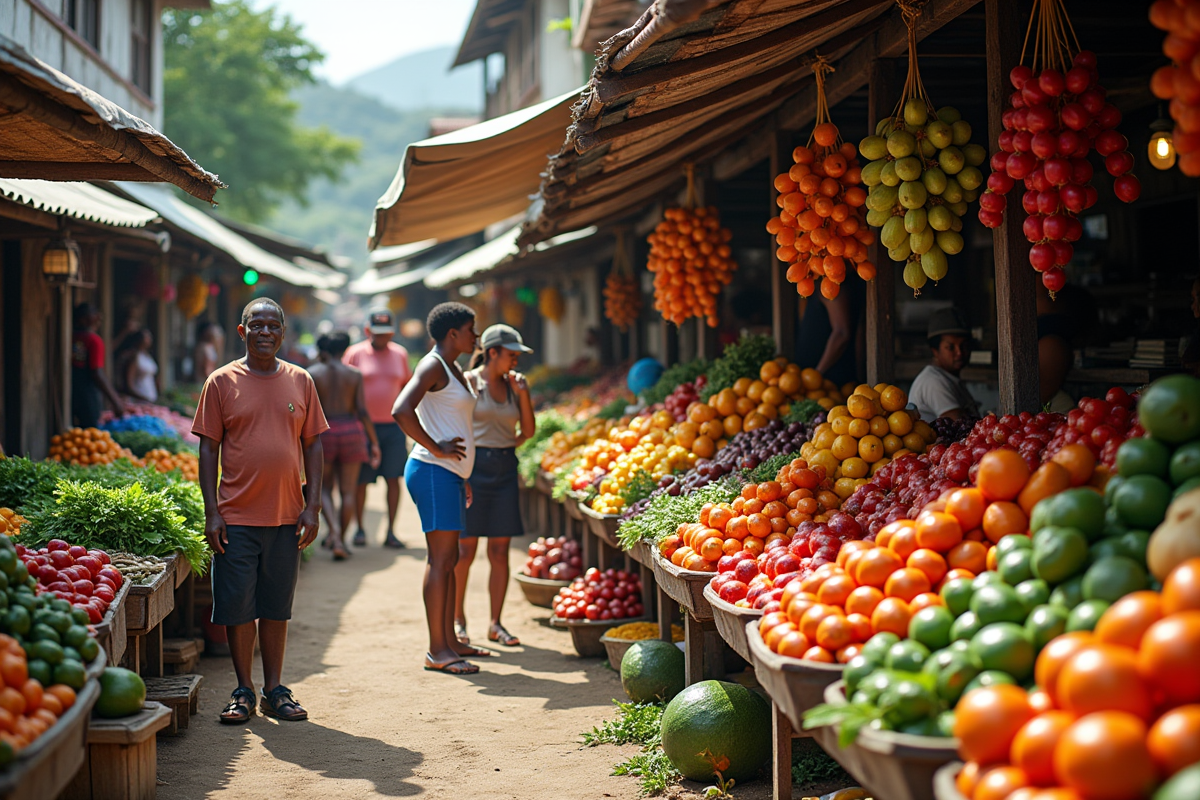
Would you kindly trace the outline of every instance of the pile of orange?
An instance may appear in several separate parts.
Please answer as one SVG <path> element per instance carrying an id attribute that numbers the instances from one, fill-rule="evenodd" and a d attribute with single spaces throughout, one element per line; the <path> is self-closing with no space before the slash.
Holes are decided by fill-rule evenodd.
<path id="1" fill-rule="evenodd" d="M 711 395 L 706 404 L 717 413 L 711 417 L 709 411 L 695 411 L 698 417 L 702 416 L 720 425 L 724 438 L 731 438 L 742 430 L 752 431 L 787 413 L 792 402 L 804 399 L 812 399 L 828 409 L 841 400 L 841 395 L 837 386 L 825 379 L 814 368 L 802 369 L 784 357 L 778 357 L 762 364 L 757 378 L 741 377 L 734 384 Z"/>
<path id="2" fill-rule="evenodd" d="M 102 464 L 109 464 L 120 458 L 132 458 L 131 452 L 119 446 L 108 432 L 93 428 L 73 428 L 51 437 L 50 460 L 84 466 Z"/>
<path id="3" fill-rule="evenodd" d="M 722 287 L 729 284 L 737 267 L 729 243 L 733 235 L 728 229 L 721 227 L 717 209 L 713 207 L 688 208 L 676 207 L 665 209 L 664 218 L 649 236 L 650 251 L 647 267 L 654 274 L 655 307 L 665 319 L 679 325 L 691 317 L 703 317 L 710 328 L 718 325 L 717 298 Z"/>
<path id="4" fill-rule="evenodd" d="M 1029 692 L 1012 685 L 994 685 L 967 693 L 957 705 L 955 731 L 965 763 L 957 779 L 959 791 L 970 800 L 1133 800 L 1150 797 L 1157 786 L 1184 768 L 1200 762 L 1200 596 L 1200 559 L 1194 558 L 1178 566 L 1163 584 L 1162 592 L 1138 591 L 1117 601 L 1102 615 L 1093 632 L 1069 632 L 1048 643 L 1035 663 L 1036 690 Z"/>
<path id="5" fill-rule="evenodd" d="M 6 507 L 0 507 L 0 534 L 11 536 L 17 536 L 20 532 L 21 526 L 28 521 L 25 517 L 16 513 L 13 509 Z"/>
<path id="6" fill-rule="evenodd" d="M 877 268 L 868 258 L 868 249 L 875 241 L 875 234 L 867 227 L 864 208 L 867 193 L 861 186 L 861 172 L 854 144 L 842 142 L 838 128 L 830 121 L 816 125 L 810 145 L 797 147 L 793 152 L 794 166 L 774 179 L 780 215 L 767 222 L 767 231 L 775 236 L 778 246 L 776 258 L 789 265 L 786 275 L 801 296 L 809 297 L 816 291 L 816 279 L 821 278 L 821 294 L 830 299 L 836 297 L 849 269 L 854 269 L 862 280 L 873 280 Z"/>
<path id="7" fill-rule="evenodd" d="M 73 689 L 64 685 L 55 685 L 45 689 L 40 682 L 29 677 L 26 655 L 20 644 L 12 637 L 0 633 L 0 741 L 12 749 L 14 753 L 22 750 L 52 727 L 61 715 L 74 704 L 76 695 Z"/>
<path id="8" fill-rule="evenodd" d="M 863 384 L 854 389 L 844 404 L 829 409 L 827 421 L 816 428 L 811 441 L 802 448 L 801 454 L 813 463 L 821 465 L 836 482 L 835 491 L 843 498 L 848 497 L 872 475 L 893 459 L 909 453 L 921 454 L 936 441 L 936 434 L 930 426 L 905 409 L 908 402 L 907 394 L 897 386 L 879 384 L 874 387 Z"/>
<path id="9" fill-rule="evenodd" d="M 188 452 L 182 452 L 173 454 L 164 449 L 154 449 L 147 452 L 140 461 L 145 466 L 153 466 L 160 472 L 169 472 L 177 469 L 181 471 L 185 479 L 194 482 L 198 482 L 198 458 L 195 454 Z"/>
<path id="10" fill-rule="evenodd" d="M 637 279 L 631 275 L 622 275 L 612 271 L 608 277 L 603 291 L 605 316 L 614 326 L 623 331 L 628 330 L 640 316 L 642 301 Z"/>
<path id="11" fill-rule="evenodd" d="M 675 534 L 665 537 L 659 545 L 660 554 L 682 568 L 695 571 L 714 572 L 721 557 L 744 551 L 758 557 L 773 541 L 789 542 L 799 525 L 810 520 L 825 521 L 827 512 L 839 508 L 840 499 L 832 493 L 821 468 L 811 468 L 803 459 L 796 459 L 779 470 L 775 480 L 746 485 L 739 496 L 730 503 L 707 504 L 701 509 L 698 522 L 681 525 Z"/>
<path id="12" fill-rule="evenodd" d="M 554 473 L 578 457 L 583 448 L 603 437 L 614 422 L 598 417 L 592 417 L 581 429 L 573 432 L 557 431 L 552 436 L 539 465 L 543 471 Z M 616 424 L 621 425 L 627 423 L 627 419 Z"/>

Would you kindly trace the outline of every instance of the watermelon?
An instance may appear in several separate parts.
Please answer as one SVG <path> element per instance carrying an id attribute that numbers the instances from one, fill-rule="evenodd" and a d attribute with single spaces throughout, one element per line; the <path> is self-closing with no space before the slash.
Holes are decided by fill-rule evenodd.
<path id="1" fill-rule="evenodd" d="M 144 706 L 146 695 L 146 687 L 142 679 L 134 672 L 122 668 L 108 667 L 100 677 L 101 694 L 94 708 L 95 715 L 105 718 L 113 718 L 129 716 L 140 712 Z"/>
<path id="2" fill-rule="evenodd" d="M 673 766 L 688 779 L 700 781 L 713 779 L 713 759 L 720 765 L 723 778 L 744 781 L 755 776 L 772 752 L 771 706 L 758 694 L 738 684 L 708 679 L 688 687 L 675 696 L 664 711 L 661 724 L 662 748 Z"/>
<path id="3" fill-rule="evenodd" d="M 639 703 L 669 701 L 685 687 L 685 657 L 681 650 L 672 643 L 659 640 L 645 640 L 634 643 L 622 657 L 620 670 L 622 686 L 631 701 Z"/>

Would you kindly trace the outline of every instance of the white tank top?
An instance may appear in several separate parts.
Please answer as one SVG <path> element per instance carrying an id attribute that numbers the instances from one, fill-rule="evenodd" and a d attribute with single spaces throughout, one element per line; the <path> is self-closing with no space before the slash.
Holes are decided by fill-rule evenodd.
<path id="1" fill-rule="evenodd" d="M 415 409 L 422 426 L 434 441 L 441 442 L 461 437 L 466 453 L 465 458 L 456 460 L 436 457 L 420 444 L 415 444 L 410 457 L 422 462 L 440 466 L 466 479 L 470 478 L 475 458 L 475 452 L 473 416 L 477 398 L 473 390 L 463 384 L 442 357 L 435 350 L 428 354 L 442 363 L 448 379 L 448 385 L 440 391 L 427 391 Z"/>

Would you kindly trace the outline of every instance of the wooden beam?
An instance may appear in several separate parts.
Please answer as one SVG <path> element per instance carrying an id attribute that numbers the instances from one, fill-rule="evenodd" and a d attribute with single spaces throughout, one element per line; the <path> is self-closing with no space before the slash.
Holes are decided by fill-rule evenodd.
<path id="1" fill-rule="evenodd" d="M 788 265 L 775 256 L 778 246 L 773 235 L 765 234 L 771 264 L 771 295 L 772 327 L 777 351 L 790 359 L 794 353 L 798 296 L 795 287 L 787 280 L 786 273 Z M 792 163 L 791 135 L 786 131 L 773 130 L 773 146 L 769 155 L 767 205 L 766 211 L 768 218 L 779 214 L 779 209 L 776 200 L 779 193 L 774 189 L 774 178 L 788 169 Z"/>
<path id="2" fill-rule="evenodd" d="M 0 217 L 7 218 L 55 231 L 59 230 L 59 220 L 57 216 L 48 213 L 22 204 L 10 201 L 4 198 L 0 198 Z"/>
<path id="3" fill-rule="evenodd" d="M 886 250 L 877 240 L 871 249 L 871 258 L 877 269 L 876 278 L 868 284 L 866 301 L 866 358 L 867 380 L 868 384 L 892 383 L 894 379 L 894 327 L 896 292 L 895 277 L 896 269 Z M 897 63 L 889 60 L 878 59 L 872 62 L 869 72 L 869 107 L 868 130 L 873 132 L 878 121 L 891 113 L 902 88 L 903 74 Z"/>
<path id="4" fill-rule="evenodd" d="M 1022 232 L 1022 215 L 1011 205 L 1002 225 L 993 231 L 997 308 L 1000 411 L 1005 414 L 1038 411 L 1040 398 L 1036 323 L 1036 274 L 1028 262 L 1029 244 Z M 1002 129 L 1001 117 L 1010 91 L 1008 72 L 1019 61 L 1025 27 L 1013 0 L 985 0 L 987 73 L 988 142 L 996 142 Z"/>
<path id="5" fill-rule="evenodd" d="M 76 162 L 0 161 L 0 178 L 36 179 L 58 181 L 115 180 L 145 182 L 158 182 L 160 178 L 135 164 L 111 163 Z"/>

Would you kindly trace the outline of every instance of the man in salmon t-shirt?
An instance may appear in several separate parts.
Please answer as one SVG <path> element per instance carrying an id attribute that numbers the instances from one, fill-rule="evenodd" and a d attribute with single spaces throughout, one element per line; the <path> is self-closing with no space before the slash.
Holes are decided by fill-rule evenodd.
<path id="1" fill-rule="evenodd" d="M 297 582 L 301 551 L 316 538 L 320 515 L 323 456 L 320 435 L 329 429 L 312 378 L 302 369 L 277 358 L 286 330 L 284 312 L 276 301 L 261 297 L 245 307 L 237 332 L 246 344 L 246 356 L 213 371 L 204 384 L 191 431 L 200 437 L 199 476 L 205 507 L 205 534 L 215 553 L 212 564 L 213 624 L 226 625 L 238 686 L 220 716 L 221 723 L 240 724 L 255 713 L 255 695 L 251 673 L 256 636 L 260 635 L 264 682 L 261 704 L 262 713 L 283 720 L 307 720 L 307 713 L 281 681 L 288 626 Z"/>
<path id="2" fill-rule="evenodd" d="M 367 545 L 363 517 L 367 486 L 383 476 L 387 490 L 388 517 L 384 547 L 403 548 L 403 543 L 393 534 L 401 497 L 401 483 L 407 459 L 406 437 L 394 420 L 391 413 L 394 402 L 412 376 L 407 350 L 392 340 L 395 333 L 394 317 L 390 310 L 381 308 L 369 311 L 365 340 L 349 347 L 343 355 L 343 363 L 355 367 L 362 373 L 365 403 L 371 420 L 375 427 L 381 452 L 381 460 L 378 467 L 363 466 L 360 472 L 356 508 L 357 531 L 353 538 L 353 545 L 362 547 Z"/>

